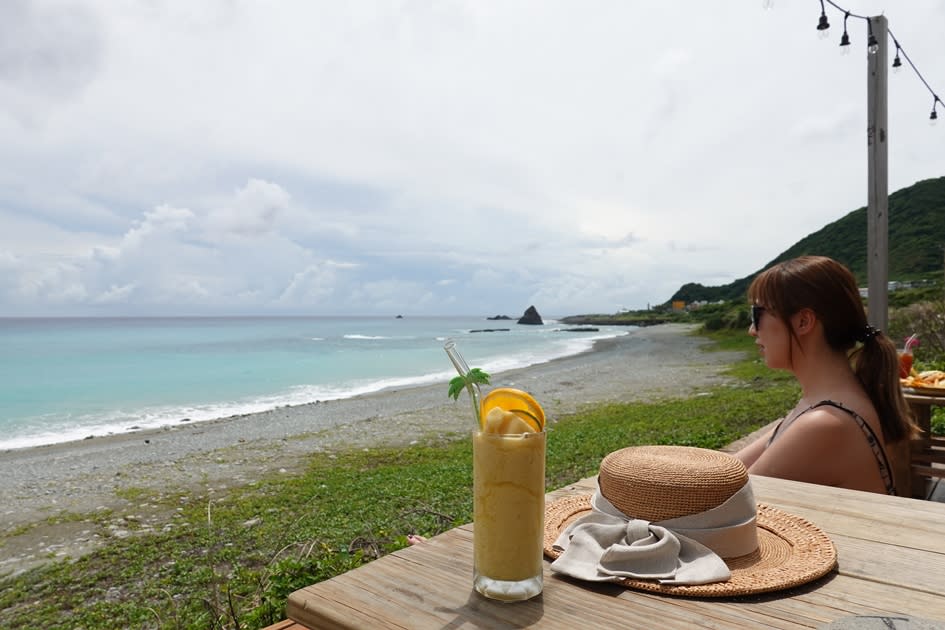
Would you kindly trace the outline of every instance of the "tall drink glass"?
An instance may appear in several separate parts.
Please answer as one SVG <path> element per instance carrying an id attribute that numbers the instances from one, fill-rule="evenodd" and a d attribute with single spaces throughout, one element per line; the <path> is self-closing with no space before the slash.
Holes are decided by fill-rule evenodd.
<path id="1" fill-rule="evenodd" d="M 474 488 L 474 588 L 485 597 L 505 601 L 527 600 L 542 591 L 542 564 L 546 435 L 544 431 L 531 433 L 507 434 L 473 431 Z"/>
<path id="2" fill-rule="evenodd" d="M 911 347 L 903 350 L 898 350 L 899 368 L 899 378 L 906 378 L 910 375 L 914 359 Z"/>

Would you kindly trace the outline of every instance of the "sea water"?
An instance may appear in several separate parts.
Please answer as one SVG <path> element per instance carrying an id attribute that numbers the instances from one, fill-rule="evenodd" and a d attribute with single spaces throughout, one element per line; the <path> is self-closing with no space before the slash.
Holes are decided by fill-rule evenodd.
<path id="1" fill-rule="evenodd" d="M 539 326 L 519 325 L 513 320 L 488 320 L 482 317 L 224 317 L 174 318 L 0 318 L 0 449 L 20 448 L 157 427 L 186 420 L 196 422 L 311 402 L 344 398 L 389 388 L 444 382 L 456 375 L 442 347 L 447 339 L 453 339 L 469 364 L 491 373 L 536 364 L 589 349 L 595 340 L 626 334 L 627 327 L 601 327 L 595 332 L 574 332 L 552 319 Z"/>

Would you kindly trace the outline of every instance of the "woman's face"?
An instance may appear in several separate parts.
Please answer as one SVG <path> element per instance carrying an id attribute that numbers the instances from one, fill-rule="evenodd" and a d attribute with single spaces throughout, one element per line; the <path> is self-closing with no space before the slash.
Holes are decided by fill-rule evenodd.
<path id="1" fill-rule="evenodd" d="M 753 305 L 752 323 L 749 328 L 749 334 L 753 336 L 766 365 L 773 369 L 791 369 L 791 335 L 787 324 L 772 312 L 761 305 Z"/>

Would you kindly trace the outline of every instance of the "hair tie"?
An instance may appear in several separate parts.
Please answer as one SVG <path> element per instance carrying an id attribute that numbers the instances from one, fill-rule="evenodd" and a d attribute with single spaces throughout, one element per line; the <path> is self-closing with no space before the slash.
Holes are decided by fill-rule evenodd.
<path id="1" fill-rule="evenodd" d="M 869 325 L 867 325 L 856 335 L 855 339 L 856 341 L 864 343 L 878 335 L 881 334 L 881 330 L 873 327 Z"/>

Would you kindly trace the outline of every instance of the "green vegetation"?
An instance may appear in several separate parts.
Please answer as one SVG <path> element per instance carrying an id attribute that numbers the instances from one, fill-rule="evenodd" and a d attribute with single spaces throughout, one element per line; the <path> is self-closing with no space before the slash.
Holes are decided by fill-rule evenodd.
<path id="1" fill-rule="evenodd" d="M 891 194 L 888 201 L 888 232 L 889 280 L 917 283 L 919 293 L 926 291 L 925 297 L 903 296 L 909 303 L 935 295 L 941 296 L 943 269 L 943 250 L 945 230 L 945 176 L 921 181 Z M 867 207 L 862 207 L 799 241 L 767 264 L 765 268 L 782 261 L 806 254 L 828 255 L 846 265 L 853 271 L 862 287 L 867 284 Z M 743 300 L 750 282 L 757 272 L 728 284 L 711 288 L 697 283 L 686 284 L 673 295 L 670 301 L 679 300 L 689 303 L 698 301 Z M 896 293 L 890 293 L 890 306 L 894 305 Z"/>
<path id="2" fill-rule="evenodd" d="M 0 582 L 0 627 L 167 628 L 258 628 L 283 618 L 285 598 L 294 590 L 338 574 L 405 545 L 407 533 L 435 534 L 471 520 L 471 447 L 467 439 L 445 444 L 312 456 L 307 469 L 295 475 L 277 475 L 212 498 L 184 492 L 172 497 L 149 496 L 150 490 L 129 491 L 133 496 L 166 503 L 168 510 L 179 515 L 165 531 L 109 540 L 102 548 L 74 561 L 61 561 Z M 718 348 L 747 350 L 749 358 L 732 366 L 733 385 L 717 387 L 690 398 L 647 403 L 595 405 L 558 420 L 549 427 L 546 485 L 550 490 L 596 473 L 601 459 L 615 449 L 634 444 L 673 443 L 718 449 L 783 414 L 799 395 L 791 379 L 766 369 L 751 351 L 751 339 L 742 332 L 722 331 L 711 334 Z"/>

